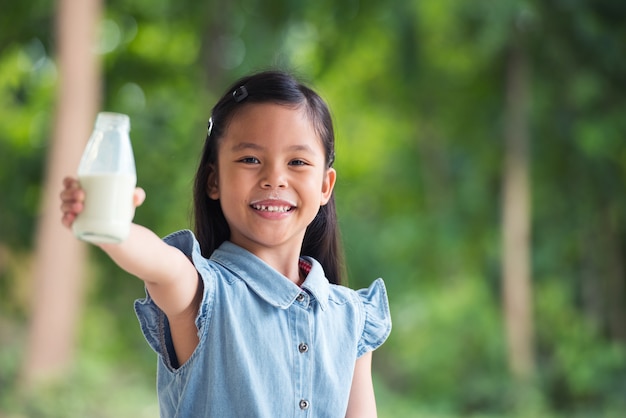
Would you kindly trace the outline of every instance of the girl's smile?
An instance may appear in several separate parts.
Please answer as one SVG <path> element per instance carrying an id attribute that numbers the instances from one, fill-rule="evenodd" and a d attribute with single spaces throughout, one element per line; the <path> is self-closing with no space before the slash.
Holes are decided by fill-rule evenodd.
<path id="1" fill-rule="evenodd" d="M 259 215 L 269 219 L 279 219 L 280 214 L 286 214 L 296 209 L 296 205 L 293 203 L 278 199 L 263 199 L 265 200 L 256 201 L 251 204 L 250 205 L 252 209 L 258 211 Z"/>

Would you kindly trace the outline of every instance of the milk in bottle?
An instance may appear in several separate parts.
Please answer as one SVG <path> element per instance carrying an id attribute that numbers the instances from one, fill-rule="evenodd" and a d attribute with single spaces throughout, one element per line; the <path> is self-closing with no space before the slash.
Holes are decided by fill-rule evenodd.
<path id="1" fill-rule="evenodd" d="M 129 116 L 117 113 L 102 112 L 98 114 L 93 132 L 84 151 L 78 170 L 78 179 L 85 193 L 84 209 L 78 216 L 72 226 L 74 234 L 82 240 L 95 243 L 119 243 L 127 238 L 134 211 L 132 200 L 133 192 L 136 185 L 136 172 L 132 148 L 129 135 L 130 125 Z"/>

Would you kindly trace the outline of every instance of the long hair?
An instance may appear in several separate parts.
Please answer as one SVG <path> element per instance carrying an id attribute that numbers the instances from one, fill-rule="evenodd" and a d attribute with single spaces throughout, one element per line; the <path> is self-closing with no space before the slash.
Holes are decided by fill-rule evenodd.
<path id="1" fill-rule="evenodd" d="M 325 151 L 325 161 L 328 169 L 333 166 L 335 156 L 334 147 L 334 132 L 331 115 L 325 102 L 319 95 L 287 73 L 280 71 L 265 71 L 242 78 L 231 85 L 212 109 L 207 135 L 195 179 L 194 188 L 194 228 L 203 256 L 208 258 L 222 243 L 230 238 L 230 230 L 221 208 L 219 200 L 213 200 L 208 195 L 208 181 L 217 165 L 218 145 L 229 123 L 242 107 L 248 104 L 273 103 L 293 107 L 304 107 L 306 113 L 322 143 Z M 300 254 L 312 257 L 321 264 L 330 283 L 340 284 L 344 276 L 343 255 L 337 218 L 334 191 L 327 204 L 322 206 L 314 219 L 306 230 Z"/>

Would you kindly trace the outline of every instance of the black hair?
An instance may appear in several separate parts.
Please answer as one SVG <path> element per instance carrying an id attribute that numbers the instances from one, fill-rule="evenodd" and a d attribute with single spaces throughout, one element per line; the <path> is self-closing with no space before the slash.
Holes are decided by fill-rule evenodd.
<path id="1" fill-rule="evenodd" d="M 212 109 L 207 135 L 195 179 L 194 188 L 194 223 L 195 231 L 203 256 L 208 258 L 222 243 L 230 238 L 230 230 L 222 211 L 220 201 L 209 198 L 208 183 L 217 164 L 217 154 L 219 142 L 231 120 L 243 106 L 250 104 L 273 103 L 286 106 L 302 107 L 305 111 L 324 147 L 327 169 L 333 166 L 335 156 L 334 147 L 334 132 L 331 115 L 327 105 L 321 97 L 290 74 L 282 71 L 273 70 L 256 73 L 242 78 L 231 85 Z M 313 257 L 321 264 L 329 281 L 336 284 L 340 283 L 344 272 L 343 257 L 334 196 L 334 191 L 327 204 L 322 206 L 314 219 L 306 230 L 301 250 L 301 255 Z"/>

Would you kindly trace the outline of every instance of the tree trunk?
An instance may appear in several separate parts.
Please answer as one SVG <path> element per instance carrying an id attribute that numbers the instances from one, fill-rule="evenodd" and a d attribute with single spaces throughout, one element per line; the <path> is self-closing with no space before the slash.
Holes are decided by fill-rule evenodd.
<path id="1" fill-rule="evenodd" d="M 532 302 L 532 287 L 530 273 L 530 256 L 529 149 L 529 68 L 524 44 L 521 38 L 522 34 L 518 31 L 511 47 L 507 65 L 504 178 L 503 189 L 503 299 L 509 363 L 510 371 L 517 382 L 526 382 L 532 377 L 534 370 Z"/>
<path id="2" fill-rule="evenodd" d="M 220 96 L 226 85 L 224 78 L 224 69 L 221 64 L 225 53 L 224 46 L 220 40 L 224 39 L 228 33 L 228 29 L 229 22 L 232 22 L 232 7 L 234 3 L 228 2 L 213 2 L 208 5 L 206 20 L 209 24 L 205 26 L 201 53 L 204 70 L 205 81 L 210 91 Z"/>
<path id="3" fill-rule="evenodd" d="M 57 7 L 56 33 L 57 41 L 57 60 L 59 72 L 59 86 L 54 128 L 48 159 L 42 199 L 42 209 L 36 234 L 36 254 L 34 272 L 34 289 L 29 332 L 22 368 L 22 382 L 27 388 L 40 383 L 60 378 L 72 365 L 76 333 L 83 297 L 83 270 L 86 247 L 61 225 L 60 203 L 59 194 L 63 177 L 76 171 L 82 151 L 92 128 L 100 97 L 100 82 L 99 59 L 94 51 L 101 6 L 101 0 L 59 0 Z"/>
<path id="4" fill-rule="evenodd" d="M 605 298 L 606 313 L 609 332 L 612 339 L 616 341 L 626 342 L 626 308 L 624 305 L 624 296 L 626 295 L 625 274 L 622 245 L 619 234 L 619 225 L 616 218 L 617 211 L 613 206 L 609 204 L 603 214 L 603 228 L 602 235 L 606 244 L 606 252 L 603 257 L 598 258 L 606 262 L 605 274 L 603 276 L 606 283 Z"/>

